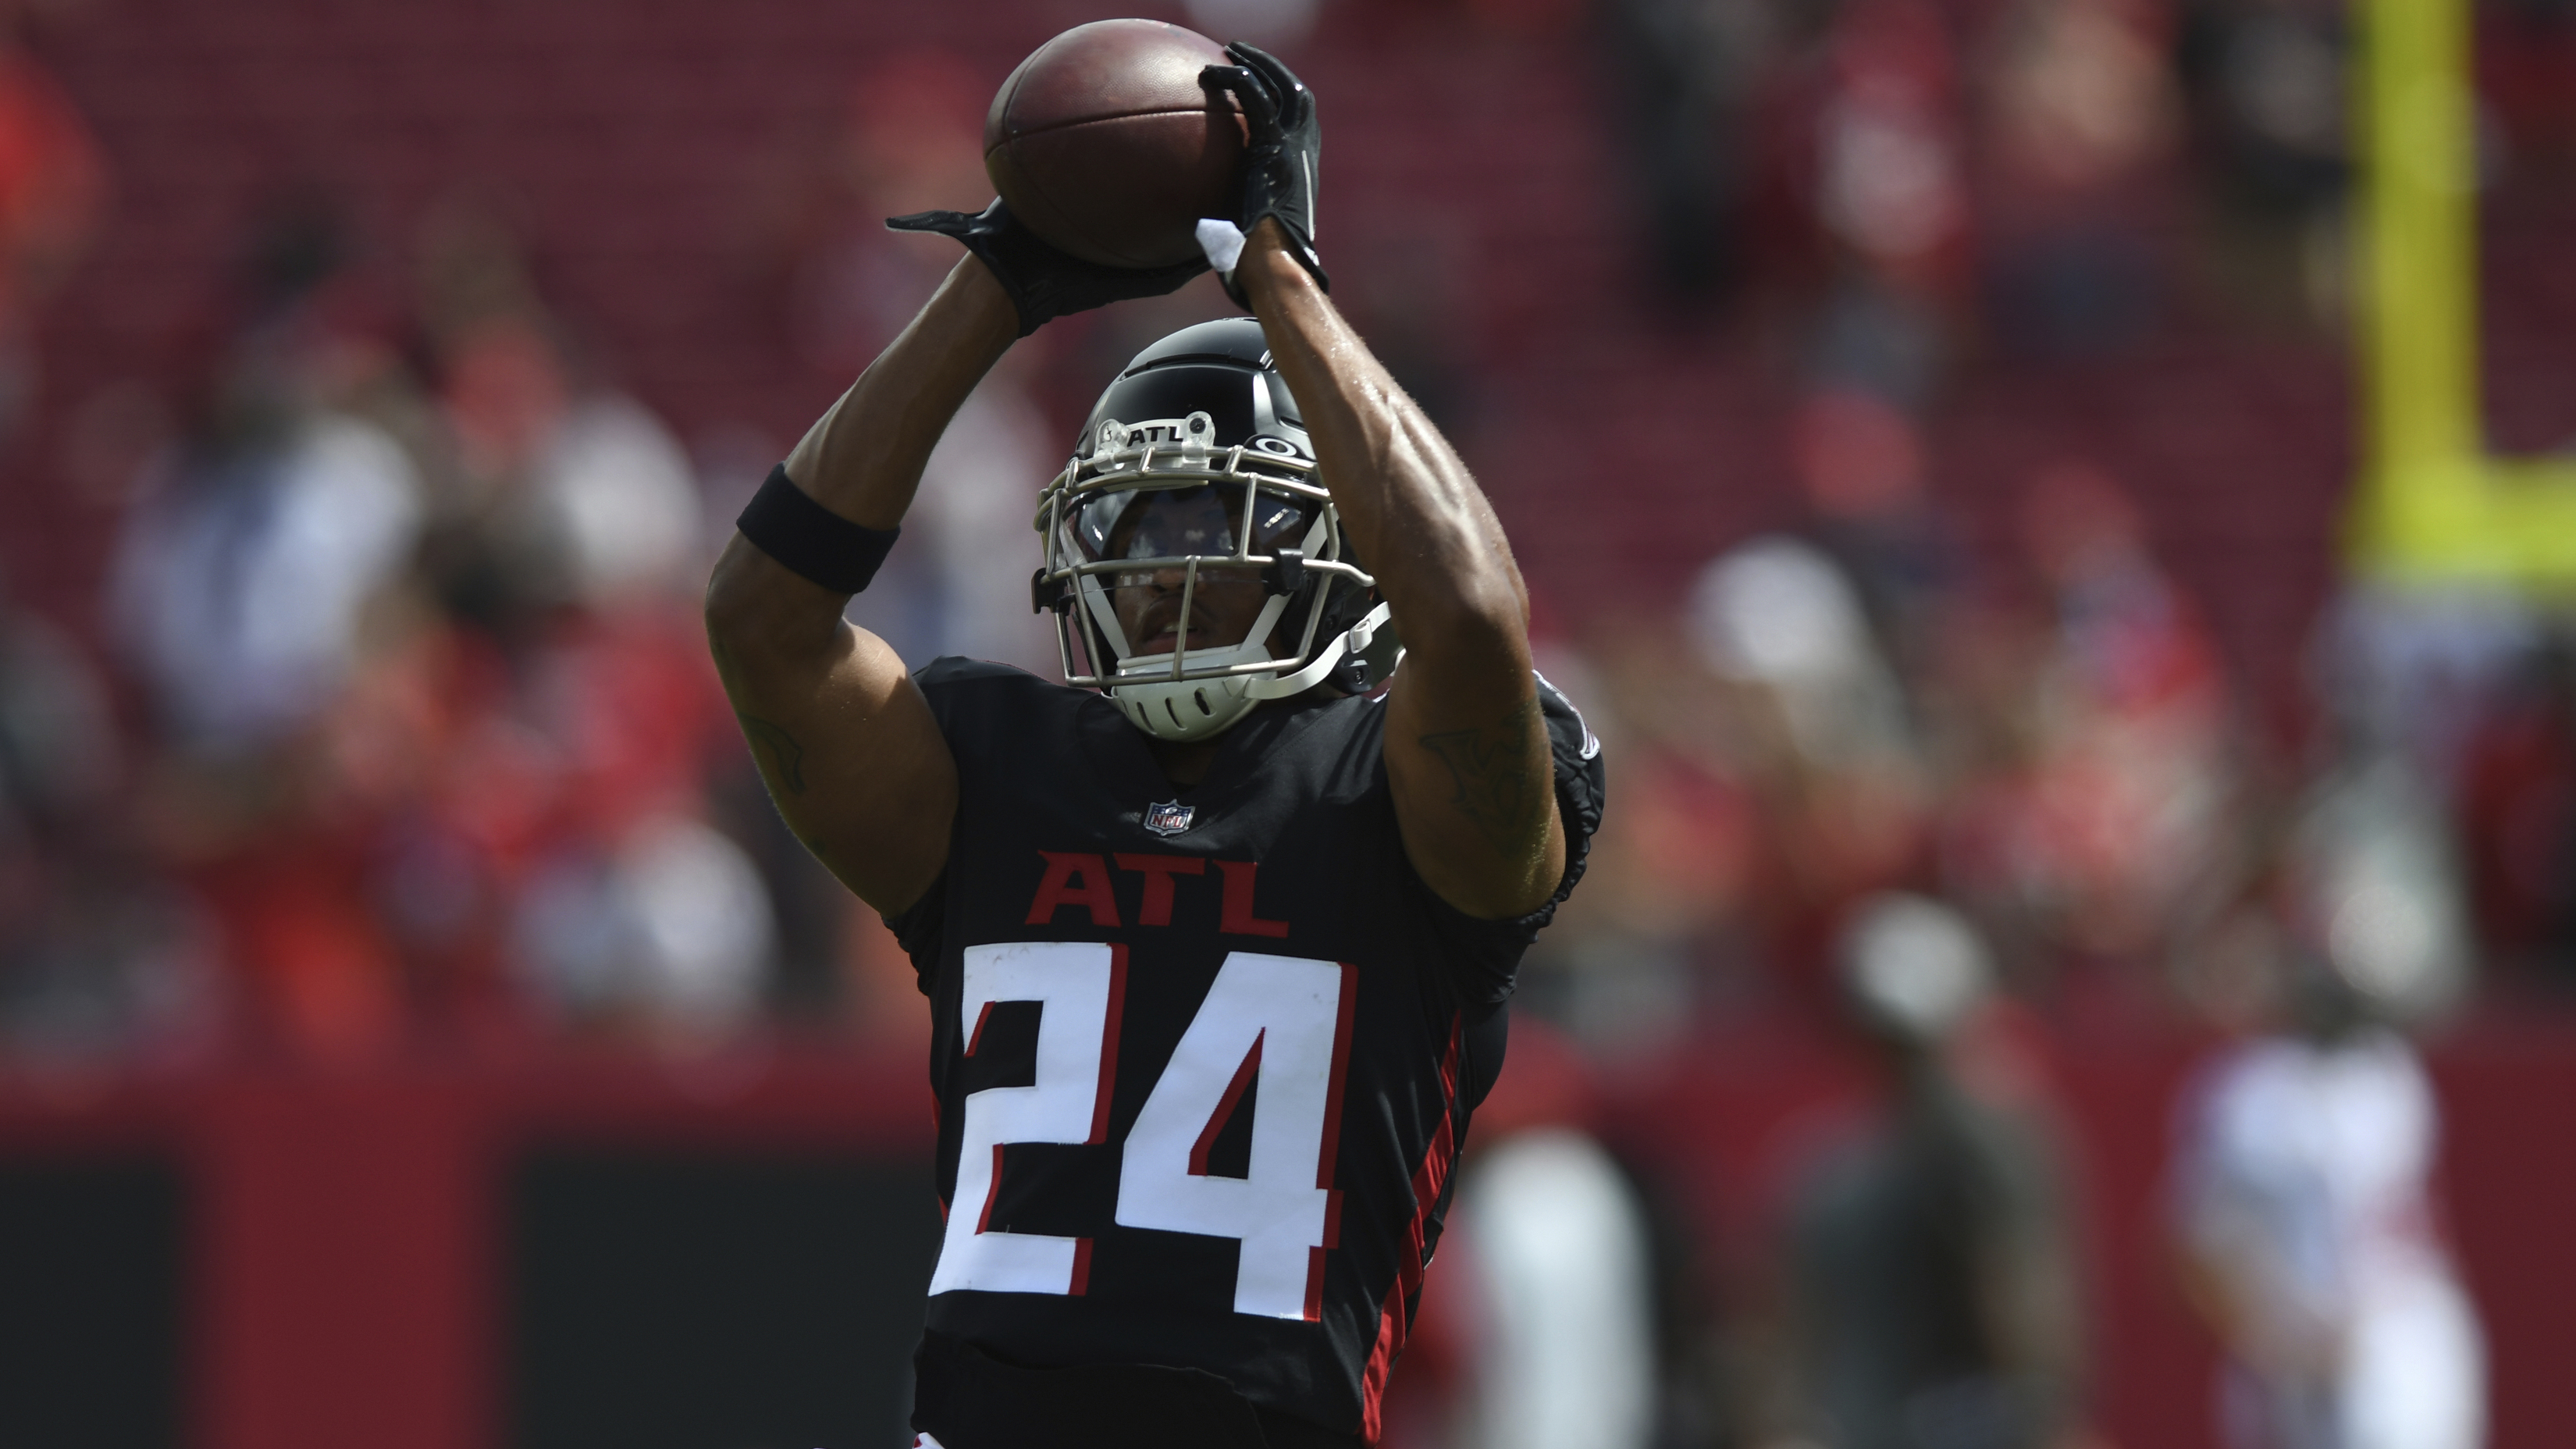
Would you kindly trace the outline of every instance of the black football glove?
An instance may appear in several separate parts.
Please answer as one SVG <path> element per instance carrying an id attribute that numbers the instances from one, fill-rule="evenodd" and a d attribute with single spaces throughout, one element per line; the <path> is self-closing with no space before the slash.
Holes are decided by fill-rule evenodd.
<path id="1" fill-rule="evenodd" d="M 1247 120 L 1247 142 L 1241 170 L 1241 193 L 1236 222 L 1248 236 L 1264 217 L 1276 217 L 1286 235 L 1291 254 L 1328 290 L 1329 280 L 1314 248 L 1314 211 L 1320 137 L 1314 94 L 1274 56 L 1240 41 L 1225 47 L 1236 66 L 1209 65 L 1200 72 L 1200 84 L 1212 94 L 1233 94 Z M 1220 276 L 1229 295 L 1240 305 L 1250 306 L 1228 271 Z"/>
<path id="2" fill-rule="evenodd" d="M 1017 222 L 998 198 L 979 215 L 955 211 L 931 211 L 888 218 L 889 230 L 942 233 L 956 238 L 984 263 L 1014 304 L 1024 338 L 1052 318 L 1099 307 L 1112 302 L 1168 294 L 1209 268 L 1203 257 L 1166 267 L 1146 269 L 1115 268 L 1087 262 L 1060 251 Z"/>

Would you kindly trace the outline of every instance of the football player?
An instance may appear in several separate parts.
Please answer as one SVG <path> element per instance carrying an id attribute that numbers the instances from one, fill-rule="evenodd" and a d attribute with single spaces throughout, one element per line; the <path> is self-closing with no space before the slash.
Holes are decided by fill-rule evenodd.
<path id="1" fill-rule="evenodd" d="M 931 999 L 943 1238 L 916 1368 L 915 1431 L 945 1449 L 1349 1446 L 1376 1440 L 1379 1396 L 1417 1305 L 1470 1113 L 1502 1062 L 1504 1004 L 1522 952 L 1578 878 L 1603 791 L 1597 743 L 1530 665 L 1524 589 L 1498 521 L 1456 454 L 1333 308 L 1311 238 L 1316 120 L 1312 94 L 1272 57 L 1238 46 L 1202 82 L 1237 97 L 1250 123 L 1239 219 L 1201 226 L 1211 263 L 1254 317 L 1198 325 L 1150 346 L 1111 384 L 1041 506 L 1036 606 L 1055 612 L 1069 684 L 953 657 L 915 672 L 841 615 L 890 546 L 934 443 L 984 372 L 1048 317 L 1176 287 L 1208 264 L 1134 273 L 1078 263 L 1015 224 L 1004 207 L 896 219 L 894 226 L 956 235 L 970 250 L 921 312 L 770 476 L 715 571 L 706 610 L 716 662 L 775 801 L 807 846 L 898 932 Z M 1392 621 L 1407 650 L 1388 680 L 1366 665 Z"/>

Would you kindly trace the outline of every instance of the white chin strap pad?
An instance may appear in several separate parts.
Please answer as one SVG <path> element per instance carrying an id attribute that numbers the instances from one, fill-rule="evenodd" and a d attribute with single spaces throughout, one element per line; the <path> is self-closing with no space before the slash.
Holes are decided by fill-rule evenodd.
<path id="1" fill-rule="evenodd" d="M 1313 687 L 1347 656 L 1366 650 L 1376 630 L 1390 619 L 1390 607 L 1382 602 L 1350 629 L 1330 641 L 1313 662 L 1287 676 L 1251 675 L 1199 680 L 1137 679 L 1110 686 L 1109 698 L 1134 725 L 1159 738 L 1180 742 L 1212 738 L 1233 726 L 1260 701 L 1289 697 Z"/>

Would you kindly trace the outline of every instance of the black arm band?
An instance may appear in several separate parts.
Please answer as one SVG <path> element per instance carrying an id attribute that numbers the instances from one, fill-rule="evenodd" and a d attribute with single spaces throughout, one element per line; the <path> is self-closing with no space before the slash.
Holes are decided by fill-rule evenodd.
<path id="1" fill-rule="evenodd" d="M 747 540 L 781 565 L 821 587 L 843 594 L 861 593 L 874 577 L 899 535 L 900 529 L 877 530 L 848 521 L 817 503 L 790 480 L 782 465 L 776 466 L 737 519 L 737 529 Z"/>

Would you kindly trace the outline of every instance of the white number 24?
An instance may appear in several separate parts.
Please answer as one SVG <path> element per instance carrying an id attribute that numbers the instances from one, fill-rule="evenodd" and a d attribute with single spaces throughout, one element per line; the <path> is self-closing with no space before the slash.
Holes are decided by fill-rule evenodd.
<path id="1" fill-rule="evenodd" d="M 1236 951 L 1228 956 L 1123 1143 L 1115 1221 L 1123 1226 L 1233 1238 L 1241 1243 L 1233 1304 L 1238 1313 L 1297 1320 L 1317 1317 L 1325 1254 L 1332 1235 L 1332 1173 L 1355 972 L 1337 963 Z M 1088 1284 L 1090 1240 L 990 1229 L 1004 1143 L 1100 1144 L 1105 1141 L 1125 980 L 1125 947 L 1091 943 L 1017 943 L 969 947 L 964 954 L 960 1025 L 972 1054 L 989 1006 L 1000 1001 L 1041 1004 L 1033 1085 L 982 1089 L 966 1098 L 954 1195 L 930 1294 L 960 1289 L 1079 1295 Z M 1257 1081 L 1249 1170 L 1241 1179 L 1207 1173 L 1207 1152 L 1247 1086 Z"/>

